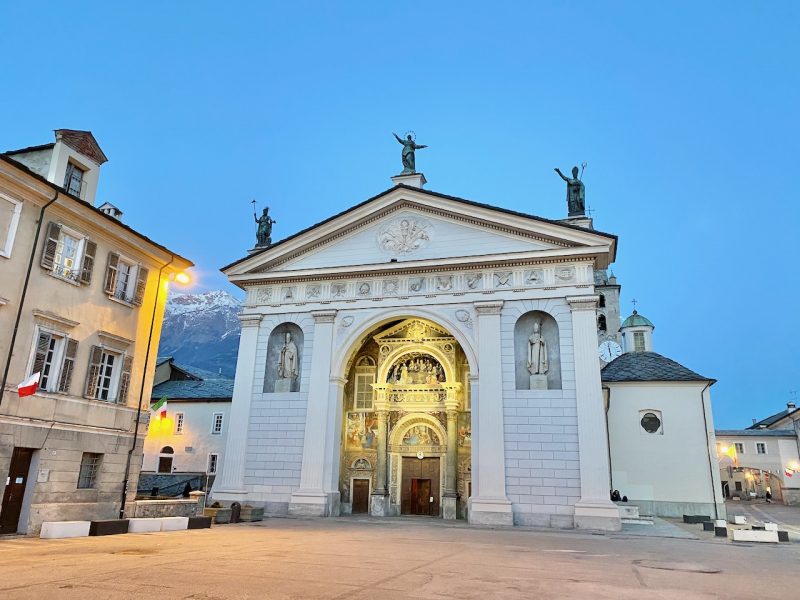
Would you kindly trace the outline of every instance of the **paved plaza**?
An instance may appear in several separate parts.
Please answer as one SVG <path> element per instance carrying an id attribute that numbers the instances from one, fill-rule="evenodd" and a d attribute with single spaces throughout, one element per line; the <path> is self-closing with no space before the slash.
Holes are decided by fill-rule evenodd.
<path id="1" fill-rule="evenodd" d="M 688 539 L 546 531 L 478 529 L 424 518 L 379 520 L 346 518 L 315 520 L 276 518 L 259 523 L 217 526 L 210 530 L 59 540 L 0 538 L 0 599 L 109 599 L 147 598 L 196 600 L 322 598 L 330 599 L 417 598 L 537 598 L 626 599 L 795 598 L 800 545 L 738 545 L 706 538 Z"/>

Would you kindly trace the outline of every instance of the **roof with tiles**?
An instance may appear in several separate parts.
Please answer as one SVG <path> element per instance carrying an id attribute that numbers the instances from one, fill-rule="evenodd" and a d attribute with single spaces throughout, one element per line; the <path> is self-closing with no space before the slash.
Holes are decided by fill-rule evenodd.
<path id="1" fill-rule="evenodd" d="M 716 381 L 709 378 L 701 376 L 680 364 L 655 352 L 629 352 L 623 354 L 604 367 L 601 372 L 602 382 L 634 382 L 657 381 Z"/>
<path id="2" fill-rule="evenodd" d="M 788 429 L 775 429 L 777 430 L 763 429 L 756 430 L 748 429 L 743 430 L 716 430 L 715 435 L 719 437 L 789 437 L 794 438 L 795 434 L 794 430 Z"/>

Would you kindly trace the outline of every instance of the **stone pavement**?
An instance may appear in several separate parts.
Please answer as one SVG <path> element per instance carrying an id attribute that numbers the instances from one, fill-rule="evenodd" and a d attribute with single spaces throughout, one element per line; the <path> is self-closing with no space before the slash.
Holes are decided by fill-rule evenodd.
<path id="1" fill-rule="evenodd" d="M 781 504 L 770 503 L 761 500 L 757 501 L 726 501 L 726 508 L 729 516 L 736 515 L 745 515 L 750 523 L 770 521 L 778 524 L 780 529 L 788 531 L 791 541 L 800 541 L 800 506 L 785 506 Z"/>
<path id="2" fill-rule="evenodd" d="M 442 521 L 422 518 L 376 520 L 347 518 L 310 520 L 275 518 L 260 523 L 217 526 L 210 530 L 59 540 L 0 538 L 0 599 L 121 599 L 138 598 L 220 600 L 317 598 L 349 600 L 411 598 L 442 599 L 536 598 L 627 599 L 791 598 L 797 596 L 796 572 L 800 554 L 800 545 L 736 545 L 686 539 L 511 529 L 496 530 L 442 525 Z"/>

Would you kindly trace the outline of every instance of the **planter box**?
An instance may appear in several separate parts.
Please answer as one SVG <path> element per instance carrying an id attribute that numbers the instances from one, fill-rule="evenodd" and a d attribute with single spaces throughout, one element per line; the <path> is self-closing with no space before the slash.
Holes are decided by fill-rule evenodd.
<path id="1" fill-rule="evenodd" d="M 89 534 L 91 536 L 101 536 L 108 535 L 123 534 L 128 532 L 129 523 L 129 519 L 113 519 L 109 520 L 104 520 L 92 521 L 90 525 Z"/>
<path id="2" fill-rule="evenodd" d="M 241 508 L 240 519 L 241 521 L 246 522 L 262 521 L 264 517 L 264 507 L 253 507 L 245 506 Z"/>
<path id="3" fill-rule="evenodd" d="M 230 508 L 204 508 L 204 515 L 214 518 L 214 523 L 221 524 L 226 524 L 230 522 L 232 511 Z"/>
<path id="4" fill-rule="evenodd" d="M 194 517 L 189 517 L 188 524 L 188 529 L 195 529 L 210 528 L 211 526 L 212 518 L 209 516 L 196 516 Z"/>

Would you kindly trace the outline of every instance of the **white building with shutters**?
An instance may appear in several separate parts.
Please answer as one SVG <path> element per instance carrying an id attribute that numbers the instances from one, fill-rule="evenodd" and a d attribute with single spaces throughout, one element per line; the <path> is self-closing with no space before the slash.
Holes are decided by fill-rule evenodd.
<path id="1" fill-rule="evenodd" d="M 94 205 L 100 169 L 106 158 L 90 131 L 56 130 L 56 142 L 0 154 L 0 372 L 2 376 L 0 412 L 0 533 L 36 533 L 44 520 L 116 519 L 122 502 L 129 452 L 133 444 L 137 404 L 148 406 L 168 278 L 192 263 L 120 222 L 120 211 Z M 131 460 L 128 489 L 135 491 L 141 459 L 141 448 L 148 424 L 142 423 Z M 39 389 L 35 395 L 18 398 L 17 385 L 31 374 L 40 373 Z"/>

